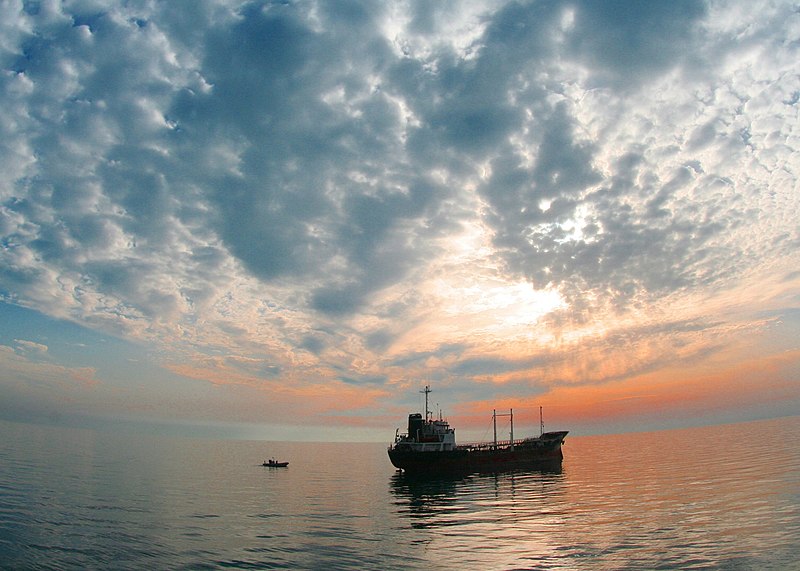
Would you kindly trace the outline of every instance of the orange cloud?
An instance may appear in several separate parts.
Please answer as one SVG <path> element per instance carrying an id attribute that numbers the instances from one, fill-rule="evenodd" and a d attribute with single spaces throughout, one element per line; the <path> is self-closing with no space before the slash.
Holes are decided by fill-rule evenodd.
<path id="1" fill-rule="evenodd" d="M 204 357 L 189 363 L 172 363 L 164 365 L 172 372 L 186 378 L 205 381 L 214 385 L 221 390 L 254 389 L 249 400 L 257 400 L 274 422 L 276 415 L 283 421 L 292 421 L 294 415 L 313 416 L 331 415 L 342 420 L 341 424 L 349 424 L 341 414 L 349 411 L 362 410 L 375 410 L 381 400 L 386 398 L 388 392 L 380 387 L 368 387 L 351 385 L 335 379 L 325 378 L 305 379 L 261 376 L 255 372 L 264 363 L 256 360 L 225 357 Z M 253 402 L 242 401 L 242 409 L 250 407 Z"/>
<path id="2" fill-rule="evenodd" d="M 679 414 L 681 410 L 699 411 L 723 408 L 733 409 L 755 404 L 769 403 L 788 398 L 800 399 L 800 386 L 792 375 L 792 367 L 796 371 L 800 358 L 800 349 L 732 365 L 713 374 L 693 374 L 693 369 L 681 370 L 674 368 L 651 374 L 638 376 L 622 381 L 593 386 L 556 387 L 540 400 L 549 408 L 556 409 L 559 416 L 581 420 L 597 421 L 619 417 L 643 416 L 649 413 L 672 410 Z"/>

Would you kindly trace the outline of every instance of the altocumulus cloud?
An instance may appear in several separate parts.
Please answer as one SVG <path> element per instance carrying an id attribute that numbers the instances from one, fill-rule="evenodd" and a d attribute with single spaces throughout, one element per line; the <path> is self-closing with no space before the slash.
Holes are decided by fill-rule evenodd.
<path id="1" fill-rule="evenodd" d="M 0 9 L 0 98 L 0 294 L 4 300 L 110 332 L 172 346 L 175 363 L 218 349 L 249 363 L 250 378 L 270 379 L 293 369 L 308 383 L 335 381 L 376 386 L 407 377 L 394 363 L 420 363 L 433 378 L 452 380 L 512 372 L 555 360 L 551 349 L 528 345 L 528 355 L 502 355 L 503 332 L 440 309 L 457 307 L 456 273 L 472 283 L 528 283 L 532 293 L 550 292 L 559 299 L 530 318 L 546 338 L 566 343 L 572 332 L 613 316 L 621 328 L 643 313 L 657 322 L 633 328 L 660 330 L 657 323 L 698 322 L 698 312 L 674 315 L 674 305 L 737 288 L 751 276 L 772 275 L 784 290 L 798 286 L 785 263 L 798 252 L 798 13 L 790 2 L 632 2 L 602 1 L 506 2 L 5 2 Z M 673 339 L 649 358 L 658 364 L 675 345 Z"/>

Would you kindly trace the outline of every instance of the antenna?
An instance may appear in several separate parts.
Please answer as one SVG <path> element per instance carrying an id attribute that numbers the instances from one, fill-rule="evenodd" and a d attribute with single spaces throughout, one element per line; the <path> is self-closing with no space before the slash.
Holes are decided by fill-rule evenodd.
<path id="1" fill-rule="evenodd" d="M 428 385 L 426 385 L 423 391 L 419 391 L 425 394 L 425 420 L 428 421 L 430 413 L 429 414 L 428 400 L 428 396 L 432 391 Z"/>

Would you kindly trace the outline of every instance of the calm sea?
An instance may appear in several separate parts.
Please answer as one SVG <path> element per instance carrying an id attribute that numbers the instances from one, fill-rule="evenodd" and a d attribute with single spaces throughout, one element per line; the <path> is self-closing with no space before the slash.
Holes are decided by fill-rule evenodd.
<path id="1" fill-rule="evenodd" d="M 464 477 L 431 482 L 408 480 L 394 471 L 381 444 L 300 444 L 170 438 L 0 423 L 0 567 L 4 569 L 448 569 L 726 569 L 731 570 L 800 569 L 800 416 L 742 424 L 655 433 L 567 438 L 562 469 Z M 269 454 L 291 461 L 288 469 L 268 469 L 259 465 Z"/>

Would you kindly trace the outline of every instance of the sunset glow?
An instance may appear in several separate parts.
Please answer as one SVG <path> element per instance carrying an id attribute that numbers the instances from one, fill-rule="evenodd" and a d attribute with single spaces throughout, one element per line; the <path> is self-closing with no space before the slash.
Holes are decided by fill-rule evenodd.
<path id="1" fill-rule="evenodd" d="M 537 431 L 540 405 L 554 427 L 589 433 L 685 426 L 795 414 L 800 408 L 800 79 L 800 16 L 791 2 L 548 2 L 364 3 L 342 10 L 334 3 L 197 2 L 191 11 L 151 2 L 17 2 L 3 4 L 0 135 L 0 418 L 85 425 L 108 421 L 263 424 L 266 439 L 309 426 L 302 439 L 386 440 L 420 404 L 419 389 L 430 384 L 437 403 L 466 433 L 478 432 L 493 408 L 515 408 L 523 424 Z"/>

